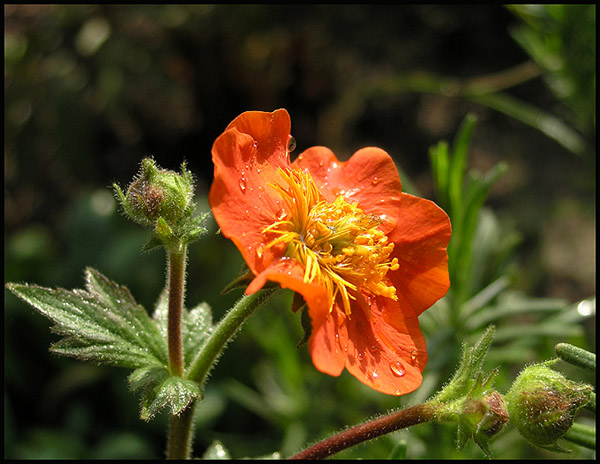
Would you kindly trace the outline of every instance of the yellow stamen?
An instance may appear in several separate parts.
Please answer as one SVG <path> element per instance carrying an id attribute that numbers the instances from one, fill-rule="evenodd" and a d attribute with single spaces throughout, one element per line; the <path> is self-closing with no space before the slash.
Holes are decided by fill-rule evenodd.
<path id="1" fill-rule="evenodd" d="M 331 299 L 330 312 L 338 294 L 348 317 L 351 312 L 351 300 L 355 300 L 359 288 L 376 295 L 397 299 L 395 287 L 386 278 L 387 272 L 399 270 L 398 258 L 388 259 L 395 245 L 388 242 L 388 237 L 378 228 L 382 221 L 378 216 L 366 214 L 355 204 L 348 203 L 343 195 L 339 195 L 333 202 L 326 201 L 319 192 L 309 172 L 294 169 L 286 171 L 281 168 L 277 171 L 286 184 L 282 185 L 270 185 L 280 194 L 288 212 L 263 230 L 263 234 L 275 234 L 274 238 L 265 246 L 269 248 L 281 243 L 287 245 L 285 256 L 298 260 L 305 268 L 304 281 L 324 285 Z"/>

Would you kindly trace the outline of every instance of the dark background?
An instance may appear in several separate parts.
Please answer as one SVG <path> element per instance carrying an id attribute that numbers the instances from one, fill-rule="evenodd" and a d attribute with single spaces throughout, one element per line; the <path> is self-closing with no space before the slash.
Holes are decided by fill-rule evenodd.
<path id="1" fill-rule="evenodd" d="M 499 90 L 547 114 L 554 114 L 577 133 L 582 147 L 572 151 L 531 125 L 461 94 L 461 85 L 485 76 L 498 76 L 533 59 L 514 34 L 526 26 L 526 17 L 500 5 L 322 5 L 300 6 L 262 5 L 5 5 L 5 281 L 74 288 L 82 286 L 83 268 L 89 265 L 129 288 L 140 303 L 151 309 L 163 283 L 163 255 L 138 253 L 148 234 L 118 214 L 109 187 L 115 181 L 124 187 L 137 171 L 142 157 L 151 155 L 163 167 L 176 170 L 184 159 L 197 179 L 197 198 L 203 211 L 208 211 L 206 196 L 212 178 L 211 143 L 241 111 L 288 109 L 298 153 L 313 145 L 326 145 L 344 160 L 359 148 L 373 144 L 386 150 L 396 159 L 406 185 L 425 197 L 435 199 L 428 158 L 428 148 L 442 139 L 452 140 L 467 112 L 478 119 L 470 155 L 470 167 L 483 173 L 500 160 L 508 162 L 508 173 L 494 186 L 488 204 L 503 222 L 512 223 L 522 237 L 516 258 L 520 270 L 514 286 L 532 296 L 563 298 L 573 302 L 595 295 L 595 6 L 572 6 L 557 33 L 581 54 L 569 53 L 562 77 L 571 85 L 570 93 L 556 85 L 556 75 L 540 64 L 539 75 Z M 48 332 L 48 322 L 5 291 L 5 457 L 153 458 L 162 456 L 166 416 L 145 424 L 137 418 L 137 403 L 126 389 L 126 372 L 53 357 L 46 349 L 57 338 Z M 260 363 L 270 347 L 255 348 L 263 330 L 284 330 L 301 339 L 299 322 L 280 309 L 269 309 L 231 346 L 213 377 L 212 400 L 198 424 L 197 455 L 215 439 L 225 441 L 236 458 L 271 452 L 294 440 L 282 434 L 281 418 L 262 417 L 242 395 L 238 384 L 251 384 L 266 375 L 247 368 Z M 242 263 L 233 246 L 214 234 L 216 227 L 211 221 L 209 235 L 190 250 L 188 302 L 209 301 L 217 320 L 238 295 L 219 296 L 220 289 L 235 276 Z M 300 359 L 303 378 L 316 382 L 318 395 L 305 400 L 330 412 L 328 418 L 312 417 L 316 424 L 285 425 L 287 433 L 311 440 L 384 409 L 387 403 L 368 397 L 365 408 L 348 407 L 326 392 L 337 381 L 316 373 L 303 347 L 291 355 Z M 447 456 L 453 448 L 450 438 L 432 451 L 425 438 L 413 448 L 415 457 Z M 317 427 L 317 421 L 333 419 L 331 429 Z M 419 88 L 433 79 L 441 83 L 436 87 Z"/>

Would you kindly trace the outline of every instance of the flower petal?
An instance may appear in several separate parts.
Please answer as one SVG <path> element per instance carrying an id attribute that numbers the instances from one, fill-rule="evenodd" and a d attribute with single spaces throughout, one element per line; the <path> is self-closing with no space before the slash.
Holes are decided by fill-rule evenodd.
<path id="1" fill-rule="evenodd" d="M 287 145 L 290 135 L 290 122 L 288 113 L 284 110 L 278 110 L 272 113 L 254 112 L 243 113 L 230 124 L 225 132 L 216 139 L 212 149 L 212 156 L 215 167 L 214 179 L 209 195 L 209 201 L 215 218 L 224 236 L 230 238 L 239 249 L 250 269 L 256 274 L 262 272 L 269 264 L 282 255 L 282 247 L 265 248 L 263 229 L 277 221 L 281 212 L 280 197 L 269 185 L 279 179 L 277 167 L 289 167 L 289 156 Z"/>
<path id="2" fill-rule="evenodd" d="M 402 186 L 397 169 L 391 157 L 383 150 L 373 147 L 364 148 L 358 151 L 346 162 L 339 162 L 332 151 L 325 147 L 312 147 L 303 152 L 291 165 L 306 170 L 310 172 L 321 192 L 329 201 L 333 201 L 338 195 L 343 194 L 349 203 L 357 203 L 362 210 L 366 213 L 380 216 L 384 221 L 381 227 L 383 231 L 387 232 L 395 226 L 395 220 L 398 215 Z"/>
<path id="3" fill-rule="evenodd" d="M 366 301 L 369 306 L 368 310 L 362 309 L 358 303 L 353 304 L 351 316 L 348 318 L 341 307 L 336 304 L 331 314 L 318 325 L 313 319 L 313 327 L 309 344 L 309 348 L 315 367 L 325 373 L 336 376 L 340 374 L 344 367 L 359 380 L 374 389 L 386 394 L 399 395 L 408 393 L 419 387 L 422 381 L 421 373 L 427 361 L 426 346 L 416 316 L 410 307 L 402 308 L 397 302 L 385 297 L 366 297 Z"/>
<path id="4" fill-rule="evenodd" d="M 407 194 L 402 194 L 401 206 L 396 228 L 389 234 L 389 240 L 395 243 L 395 247 L 389 258 L 398 258 L 400 268 L 396 271 L 388 273 L 398 296 L 402 295 L 419 315 L 447 293 L 450 284 L 447 263 L 447 248 L 451 233 L 451 225 L 447 214 L 433 202 Z"/>
<path id="5" fill-rule="evenodd" d="M 261 163 L 265 161 L 274 162 L 279 165 L 283 164 L 288 165 L 289 161 L 288 145 L 290 138 L 291 121 L 288 112 L 284 109 L 279 109 L 272 112 L 249 111 L 243 113 L 237 117 L 227 126 L 226 131 L 233 128 L 252 137 L 257 144 L 257 162 Z"/>
<path id="6" fill-rule="evenodd" d="M 322 319 L 326 315 L 329 307 L 329 298 L 324 287 L 316 284 L 304 282 L 304 267 L 297 261 L 293 259 L 284 257 L 276 261 L 255 277 L 246 289 L 245 294 L 253 294 L 264 286 L 268 280 L 279 283 L 284 288 L 288 288 L 301 294 L 309 307 L 316 314 L 320 314 Z"/>

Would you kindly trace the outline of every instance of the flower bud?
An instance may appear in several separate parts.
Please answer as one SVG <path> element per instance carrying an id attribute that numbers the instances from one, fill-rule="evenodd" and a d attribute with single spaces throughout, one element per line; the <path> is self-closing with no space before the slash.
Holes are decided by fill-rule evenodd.
<path id="1" fill-rule="evenodd" d="M 458 444 L 459 448 L 462 448 L 468 439 L 472 436 L 481 449 L 488 455 L 490 455 L 487 445 L 488 441 L 502 429 L 504 425 L 508 420 L 508 414 L 503 397 L 496 390 L 489 390 L 477 398 L 471 397 L 466 398 L 462 405 L 460 418 Z"/>
<path id="2" fill-rule="evenodd" d="M 509 414 L 506 407 L 506 404 L 502 396 L 496 391 L 492 390 L 485 393 L 482 400 L 486 407 L 486 410 L 482 418 L 479 422 L 477 428 L 477 433 L 485 434 L 488 437 L 492 437 L 500 431 L 509 418 Z"/>
<path id="3" fill-rule="evenodd" d="M 130 185 L 125 196 L 118 186 L 114 186 L 118 198 L 127 216 L 135 222 L 144 226 L 156 226 L 158 219 L 162 218 L 171 227 L 176 226 L 181 218 L 185 216 L 192 200 L 193 192 L 193 179 L 191 173 L 185 169 L 185 165 L 182 165 L 182 174 L 159 168 L 152 159 L 147 158 L 142 161 L 141 173 Z"/>
<path id="4" fill-rule="evenodd" d="M 570 381 L 561 374 L 549 368 L 547 362 L 527 367 L 522 371 L 505 397 L 507 402 L 510 420 L 517 428 L 523 437 L 534 445 L 547 448 L 557 448 L 556 441 L 564 435 L 572 425 L 576 411 L 588 402 L 593 389 L 590 385 Z"/>

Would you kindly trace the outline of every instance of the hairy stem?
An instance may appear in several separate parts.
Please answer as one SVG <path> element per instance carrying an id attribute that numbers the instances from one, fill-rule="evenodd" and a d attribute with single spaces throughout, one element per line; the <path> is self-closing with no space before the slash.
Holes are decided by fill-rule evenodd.
<path id="1" fill-rule="evenodd" d="M 184 369 L 184 362 L 181 331 L 183 305 L 185 292 L 186 247 L 183 246 L 181 252 L 177 252 L 169 251 L 169 272 L 168 328 L 168 341 L 169 363 L 171 374 L 175 376 L 183 377 Z"/>
<path id="2" fill-rule="evenodd" d="M 195 402 L 192 402 L 187 408 L 178 415 L 171 416 L 168 441 L 167 446 L 167 460 L 181 460 L 190 459 L 191 455 L 191 449 L 193 425 L 193 418 L 195 406 Z"/>
<path id="3" fill-rule="evenodd" d="M 423 403 L 394 413 L 377 418 L 343 431 L 312 446 L 290 458 L 292 460 L 314 460 L 323 459 L 334 454 L 357 444 L 383 435 L 399 429 L 426 422 L 434 421 L 436 415 L 434 406 L 428 403 Z"/>
<path id="4" fill-rule="evenodd" d="M 596 355 L 588 351 L 567 343 L 560 343 L 555 346 L 555 350 L 558 356 L 565 361 L 575 366 L 592 371 L 596 371 Z"/>
<path id="5" fill-rule="evenodd" d="M 173 376 L 183 377 L 185 365 L 184 361 L 181 328 L 185 291 L 186 245 L 176 252 L 171 250 L 168 253 L 168 286 L 169 290 L 168 311 L 168 343 L 169 365 L 170 371 Z M 179 415 L 172 415 L 170 423 L 167 450 L 167 459 L 189 459 L 191 455 L 191 447 L 194 404 L 193 402 Z"/>
<path id="6" fill-rule="evenodd" d="M 268 300 L 275 292 L 277 288 L 263 289 L 251 295 L 245 295 L 228 311 L 218 324 L 191 364 L 186 377 L 199 383 L 203 384 L 210 370 L 214 365 L 226 344 L 231 340 L 238 330 L 255 310 Z"/>

